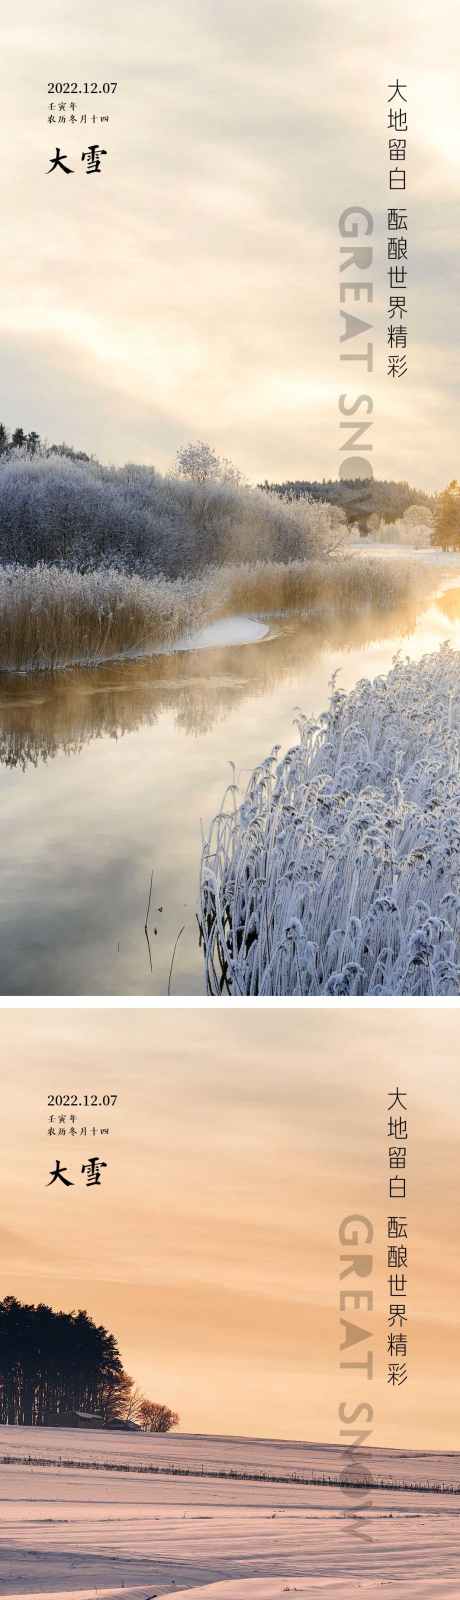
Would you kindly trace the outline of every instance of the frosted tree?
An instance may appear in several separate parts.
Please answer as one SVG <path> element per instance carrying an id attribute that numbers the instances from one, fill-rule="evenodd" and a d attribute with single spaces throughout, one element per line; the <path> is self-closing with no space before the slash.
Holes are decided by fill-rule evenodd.
<path id="1" fill-rule="evenodd" d="M 177 452 L 175 469 L 178 476 L 188 478 L 197 483 L 203 484 L 209 481 L 231 484 L 236 487 L 241 483 L 242 479 L 240 472 L 228 458 L 220 458 L 212 447 L 205 442 L 199 440 L 183 447 Z"/>

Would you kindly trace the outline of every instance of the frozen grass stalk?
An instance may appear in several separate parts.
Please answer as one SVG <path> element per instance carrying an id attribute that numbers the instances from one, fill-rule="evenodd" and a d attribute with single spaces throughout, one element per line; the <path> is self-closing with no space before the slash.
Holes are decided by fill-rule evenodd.
<path id="1" fill-rule="evenodd" d="M 203 846 L 200 891 L 200 920 L 208 989 L 211 994 L 287 996 L 400 995 L 414 996 L 457 995 L 460 990 L 460 655 L 446 647 L 416 663 L 397 659 L 389 675 L 362 681 L 347 695 L 333 685 L 329 707 L 317 720 L 298 716 L 298 743 L 280 760 L 278 746 L 256 769 L 242 797 L 233 784 Z"/>

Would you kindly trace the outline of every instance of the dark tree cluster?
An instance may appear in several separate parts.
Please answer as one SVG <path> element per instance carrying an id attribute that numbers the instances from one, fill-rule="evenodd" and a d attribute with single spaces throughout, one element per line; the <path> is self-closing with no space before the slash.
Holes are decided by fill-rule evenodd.
<path id="1" fill-rule="evenodd" d="M 116 1389 L 123 1378 L 123 1367 L 116 1340 L 103 1326 L 97 1326 L 84 1310 L 73 1313 L 55 1312 L 47 1304 L 27 1305 L 8 1295 L 0 1304 L 0 1373 L 2 1384 L 0 1415 L 2 1422 L 27 1425 L 44 1423 L 50 1413 L 85 1411 L 93 1413 L 103 1411 L 108 1391 Z"/>
<path id="2" fill-rule="evenodd" d="M 16 428 L 10 436 L 4 424 L 0 422 L 0 454 L 4 454 L 12 450 L 19 449 L 27 449 L 29 454 L 35 454 L 40 447 L 40 436 L 34 431 L 27 434 L 22 427 Z"/>
<path id="3" fill-rule="evenodd" d="M 82 1413 L 110 1427 L 135 1420 L 145 1432 L 167 1432 L 179 1422 L 178 1414 L 162 1403 L 150 1401 L 136 1387 L 134 1381 L 124 1370 L 116 1338 L 103 1326 L 97 1326 L 84 1310 L 68 1313 L 53 1310 L 47 1304 L 27 1305 L 8 1295 L 0 1304 L 0 1421 L 7 1424 L 42 1425 Z"/>
<path id="4" fill-rule="evenodd" d="M 343 509 L 349 523 L 357 522 L 364 531 L 369 516 L 375 514 L 386 523 L 396 521 L 403 516 L 405 510 L 415 502 L 426 505 L 433 511 L 436 504 L 436 496 L 414 489 L 405 481 L 379 480 L 370 478 L 351 480 L 328 480 L 316 481 L 298 480 L 269 484 L 267 480 L 261 487 L 282 497 L 287 495 L 294 499 L 308 496 L 315 500 L 325 500 Z"/>

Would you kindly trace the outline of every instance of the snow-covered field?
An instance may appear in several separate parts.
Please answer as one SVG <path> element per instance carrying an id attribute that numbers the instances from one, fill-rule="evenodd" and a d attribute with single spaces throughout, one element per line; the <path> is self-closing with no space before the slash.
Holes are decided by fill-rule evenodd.
<path id="1" fill-rule="evenodd" d="M 0 1593 L 9 1597 L 53 1596 L 57 1600 L 149 1600 L 170 1594 L 195 1600 L 275 1600 L 287 1594 L 339 1600 L 355 1595 L 396 1594 L 406 1600 L 431 1600 L 458 1595 L 458 1500 L 449 1494 L 371 1487 L 355 1499 L 369 1503 L 359 1516 L 359 1535 L 349 1513 L 355 1501 L 338 1486 L 314 1487 L 297 1482 L 278 1483 L 276 1477 L 338 1475 L 347 1468 L 341 1448 L 279 1441 L 178 1435 L 150 1439 L 89 1431 L 1 1428 L 0 1455 L 20 1458 L 1 1467 L 1 1528 Z M 381 1450 L 356 1452 L 374 1477 L 396 1482 L 460 1483 L 460 1455 Z M 273 1481 L 220 1480 L 206 1475 L 208 1470 L 272 1474 Z M 161 1466 L 165 1473 L 144 1475 L 131 1470 L 140 1464 Z M 81 1462 L 81 1467 L 38 1465 L 59 1458 Z M 94 1470 L 97 1462 L 126 1467 L 126 1471 Z M 168 1475 L 168 1467 L 196 1473 L 189 1477 Z"/>

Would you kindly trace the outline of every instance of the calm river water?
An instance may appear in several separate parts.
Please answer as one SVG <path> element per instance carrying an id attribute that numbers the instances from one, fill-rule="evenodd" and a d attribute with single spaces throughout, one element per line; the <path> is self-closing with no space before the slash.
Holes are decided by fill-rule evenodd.
<path id="1" fill-rule="evenodd" d="M 435 649 L 447 638 L 460 650 L 460 588 L 450 568 L 449 588 L 404 617 L 361 616 L 351 625 L 295 619 L 274 620 L 264 642 L 189 652 L 85 670 L 0 680 L 0 772 L 2 825 L 0 847 L 0 991 L 7 995 L 166 995 L 173 946 L 180 928 L 184 928 L 175 955 L 171 992 L 176 995 L 203 993 L 204 982 L 196 919 L 201 833 L 220 806 L 234 760 L 242 784 L 275 742 L 285 749 L 296 740 L 295 707 L 316 714 L 327 705 L 331 674 L 339 668 L 339 685 L 348 689 L 361 677 L 387 671 L 397 650 L 414 657 Z M 149 921 L 150 951 L 144 931 L 151 873 L 153 877 Z"/>

